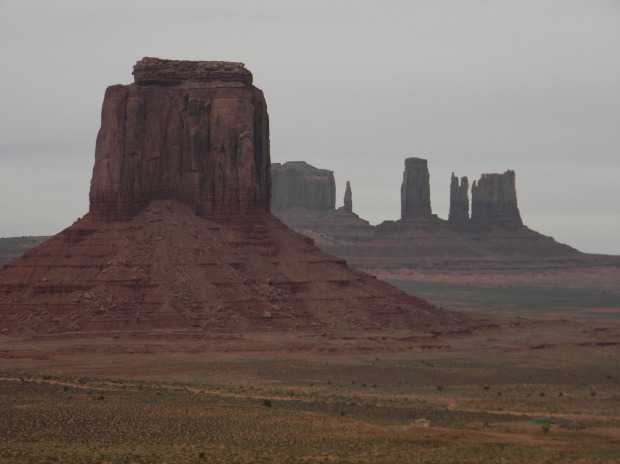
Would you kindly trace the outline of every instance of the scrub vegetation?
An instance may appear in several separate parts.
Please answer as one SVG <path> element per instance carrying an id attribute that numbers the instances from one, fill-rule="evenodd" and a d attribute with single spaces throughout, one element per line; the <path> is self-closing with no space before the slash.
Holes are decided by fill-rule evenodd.
<path id="1" fill-rule="evenodd" d="M 515 362 L 469 362 L 439 357 L 412 360 L 336 358 L 332 361 L 252 360 L 202 365 L 200 380 L 188 381 L 68 377 L 26 372 L 3 372 L 0 377 L 0 462 L 143 463 L 322 463 L 493 462 L 516 463 L 576 462 L 583 463 L 616 462 L 620 452 L 620 381 L 611 373 L 613 359 L 590 366 L 582 359 L 553 368 L 535 368 Z M 529 421 L 543 413 L 555 421 L 547 431 Z"/>

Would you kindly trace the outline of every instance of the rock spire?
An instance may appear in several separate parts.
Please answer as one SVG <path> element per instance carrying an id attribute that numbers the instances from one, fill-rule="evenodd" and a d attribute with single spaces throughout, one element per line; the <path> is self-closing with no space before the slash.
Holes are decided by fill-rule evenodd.
<path id="1" fill-rule="evenodd" d="M 452 173 L 451 179 L 450 192 L 449 222 L 455 224 L 461 224 L 466 223 L 469 219 L 469 186 L 467 177 L 462 177 L 459 185 L 459 179 Z"/>
<path id="2" fill-rule="evenodd" d="M 401 219 L 411 218 L 426 217 L 431 216 L 430 189 L 430 176 L 429 174 L 427 160 L 413 157 L 405 159 L 405 167 L 401 189 Z"/>
<path id="3" fill-rule="evenodd" d="M 344 198 L 344 207 L 345 211 L 351 213 L 353 212 L 352 193 L 350 182 L 350 181 L 347 180 Z"/>

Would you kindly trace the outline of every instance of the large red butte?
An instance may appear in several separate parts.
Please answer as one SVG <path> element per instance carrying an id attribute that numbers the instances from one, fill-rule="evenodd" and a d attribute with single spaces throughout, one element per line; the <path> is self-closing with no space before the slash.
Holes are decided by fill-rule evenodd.
<path id="1" fill-rule="evenodd" d="M 103 105 L 101 129 L 98 136 L 90 196 L 90 212 L 69 227 L 0 270 L 0 333 L 72 333 L 121 331 L 200 334 L 215 330 L 246 331 L 287 328 L 300 331 L 405 330 L 410 333 L 435 334 L 471 323 L 473 317 L 445 311 L 352 268 L 341 259 L 322 253 L 309 239 L 294 232 L 269 213 L 271 188 L 268 119 L 263 93 L 252 85 L 252 74 L 238 63 L 174 61 L 145 58 L 134 67 L 135 84 L 108 87 Z"/>

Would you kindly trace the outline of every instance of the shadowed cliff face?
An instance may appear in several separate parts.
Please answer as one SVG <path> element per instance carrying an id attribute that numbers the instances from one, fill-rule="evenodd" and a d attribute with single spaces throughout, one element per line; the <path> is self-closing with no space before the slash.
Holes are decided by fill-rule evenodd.
<path id="1" fill-rule="evenodd" d="M 130 85 L 114 85 L 106 90 L 102 111 L 101 128 L 98 135 L 90 194 L 90 212 L 105 220 L 129 220 L 153 200 L 175 199 L 187 204 L 201 217 L 225 221 L 254 216 L 260 211 L 268 212 L 270 204 L 270 178 L 269 131 L 266 105 L 262 92 L 251 85 L 253 75 L 239 63 L 175 61 L 145 58 L 134 66 L 135 83 Z"/>

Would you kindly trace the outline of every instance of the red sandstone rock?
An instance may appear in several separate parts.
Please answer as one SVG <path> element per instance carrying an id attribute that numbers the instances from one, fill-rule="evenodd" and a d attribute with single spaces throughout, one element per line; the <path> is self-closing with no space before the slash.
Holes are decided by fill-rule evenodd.
<path id="1" fill-rule="evenodd" d="M 428 169 L 427 160 L 418 158 L 407 158 L 405 161 L 405 167 L 401 189 L 401 219 L 421 217 L 430 217 L 432 213 L 430 199 L 430 177 Z"/>
<path id="2" fill-rule="evenodd" d="M 261 215 L 256 222 L 230 225 L 198 217 L 188 206 L 174 200 L 154 201 L 129 221 L 101 221 L 92 213 L 0 271 L 0 330 L 11 332 L 61 333 L 66 332 L 110 331 L 194 330 L 203 333 L 219 329 L 242 331 L 295 328 L 301 330 L 384 328 L 405 328 L 425 330 L 432 325 L 439 331 L 444 323 L 468 318 L 440 310 L 364 273 L 350 269 L 342 259 L 324 254 L 308 239 L 292 231 L 270 214 Z"/>
<path id="3" fill-rule="evenodd" d="M 401 329 L 437 333 L 463 326 L 476 318 L 467 315 L 445 311 L 348 266 L 344 260 L 322 253 L 311 240 L 292 231 L 269 213 L 270 169 L 267 111 L 261 91 L 251 86 L 251 75 L 241 64 L 160 60 L 148 58 L 136 64 L 134 85 L 108 87 L 103 105 L 101 129 L 98 136 L 90 197 L 90 211 L 85 217 L 0 270 L 0 333 L 33 332 L 38 334 L 99 331 L 143 331 L 178 336 L 189 332 L 200 335 L 212 330 L 251 331 L 272 329 L 325 330 Z M 313 199 L 310 205 L 362 221 L 342 208 L 333 212 L 334 196 L 329 192 Z M 333 185 L 333 173 L 312 169 L 301 178 L 317 178 L 321 187 Z"/>
<path id="4" fill-rule="evenodd" d="M 227 221 L 269 211 L 270 197 L 269 128 L 265 101 L 261 91 L 252 86 L 252 74 L 239 63 L 175 61 L 144 58 L 134 66 L 135 84 L 117 85 L 107 88 L 102 109 L 101 128 L 98 135 L 90 194 L 90 211 L 105 220 L 130 219 L 153 200 L 176 199 L 190 206 L 201 217 Z"/>

